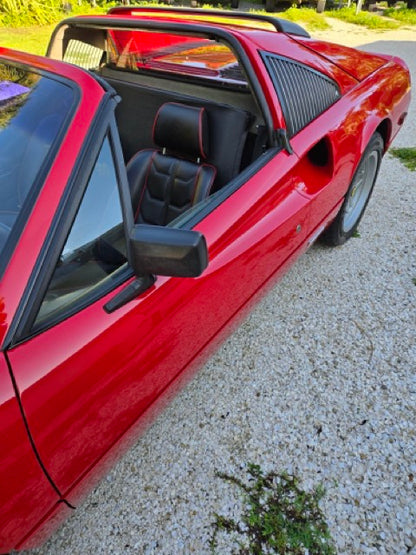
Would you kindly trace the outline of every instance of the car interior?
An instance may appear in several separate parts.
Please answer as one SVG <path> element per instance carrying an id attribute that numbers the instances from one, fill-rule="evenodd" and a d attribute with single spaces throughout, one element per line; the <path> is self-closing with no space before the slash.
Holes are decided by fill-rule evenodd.
<path id="1" fill-rule="evenodd" d="M 264 119 L 236 56 L 229 46 L 216 40 L 180 34 L 117 29 L 98 29 L 70 25 L 60 28 L 49 48 L 49 56 L 88 68 L 111 86 L 121 99 L 116 111 L 116 118 L 132 193 L 133 209 L 138 221 L 165 225 L 206 197 L 221 189 L 254 161 L 267 149 L 267 134 Z M 198 142 L 204 136 L 203 150 Z M 142 195 L 144 183 L 147 191 Z"/>
<path id="2" fill-rule="evenodd" d="M 55 34 L 49 48 L 49 55 L 53 58 L 75 64 L 91 72 L 119 96 L 115 114 L 130 189 L 135 223 L 167 226 L 214 194 L 221 192 L 268 148 L 268 135 L 263 116 L 240 63 L 230 46 L 216 39 L 186 34 L 89 27 L 82 23 L 80 27 L 76 25 L 62 25 Z M 100 228 L 101 216 L 108 210 L 115 210 L 116 205 L 110 200 L 100 210 L 90 211 L 88 206 L 98 204 L 94 200 L 99 190 L 100 199 L 110 199 L 113 191 L 111 176 L 111 152 L 105 143 L 76 217 L 50 281 L 35 323 L 35 328 L 41 329 L 83 298 L 98 286 L 112 283 L 113 277 L 126 261 L 125 238 L 120 214 L 114 212 L 110 226 Z"/>

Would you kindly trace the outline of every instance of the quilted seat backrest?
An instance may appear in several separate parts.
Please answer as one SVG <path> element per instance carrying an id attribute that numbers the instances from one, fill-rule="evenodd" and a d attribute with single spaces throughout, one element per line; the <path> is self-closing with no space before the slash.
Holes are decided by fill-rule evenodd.
<path id="1" fill-rule="evenodd" d="M 146 149 L 138 152 L 128 163 L 127 171 L 136 223 L 144 223 L 158 225 L 166 225 L 189 208 L 209 195 L 217 172 L 213 166 L 200 162 L 207 156 L 209 145 L 208 120 L 204 108 L 197 108 L 175 103 L 166 103 L 158 110 L 153 127 L 153 139 L 161 149 Z"/>
<path id="2" fill-rule="evenodd" d="M 135 153 L 152 145 L 152 129 L 155 116 L 162 105 L 168 102 L 175 102 L 197 107 L 205 108 L 208 119 L 210 133 L 209 142 L 209 153 L 205 161 L 215 167 L 217 171 L 215 189 L 221 188 L 240 172 L 242 157 L 248 131 L 253 118 L 249 112 L 236 107 L 181 94 L 155 89 L 140 85 L 129 83 L 106 77 L 107 81 L 114 87 L 122 99 L 116 110 L 116 115 L 125 159 L 129 160 Z"/>

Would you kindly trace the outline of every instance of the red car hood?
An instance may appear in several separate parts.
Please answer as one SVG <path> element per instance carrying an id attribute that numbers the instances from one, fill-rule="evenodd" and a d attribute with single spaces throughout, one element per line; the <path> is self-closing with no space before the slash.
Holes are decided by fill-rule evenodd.
<path id="1" fill-rule="evenodd" d="M 369 75 L 384 65 L 392 57 L 377 54 L 376 55 L 343 46 L 312 39 L 305 39 L 296 37 L 296 41 L 339 67 L 344 71 L 359 81 L 363 80 Z"/>

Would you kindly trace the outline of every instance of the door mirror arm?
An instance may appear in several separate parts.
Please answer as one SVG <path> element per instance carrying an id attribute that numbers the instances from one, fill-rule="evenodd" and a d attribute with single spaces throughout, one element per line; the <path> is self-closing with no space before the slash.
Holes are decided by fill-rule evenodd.
<path id="1" fill-rule="evenodd" d="M 106 313 L 111 313 L 120 308 L 132 300 L 140 295 L 155 283 L 156 279 L 155 275 L 148 275 L 144 276 L 136 277 L 133 282 L 130 283 L 126 286 L 103 306 Z"/>

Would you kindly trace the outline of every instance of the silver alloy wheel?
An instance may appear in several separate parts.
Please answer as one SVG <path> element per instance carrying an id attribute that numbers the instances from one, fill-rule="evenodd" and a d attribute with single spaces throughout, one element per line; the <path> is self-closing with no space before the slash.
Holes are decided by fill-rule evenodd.
<path id="1" fill-rule="evenodd" d="M 354 226 L 362 213 L 372 189 L 377 172 L 380 153 L 374 149 L 363 161 L 361 166 L 355 176 L 347 196 L 346 201 L 342 226 L 344 233 L 348 233 Z"/>
<path id="2" fill-rule="evenodd" d="M 343 244 L 351 238 L 354 234 L 364 213 L 374 187 L 382 157 L 384 152 L 384 139 L 377 130 L 372 136 L 365 149 L 344 198 L 344 201 L 337 215 L 330 225 L 325 229 L 321 237 L 324 242 L 331 246 L 338 246 Z"/>

